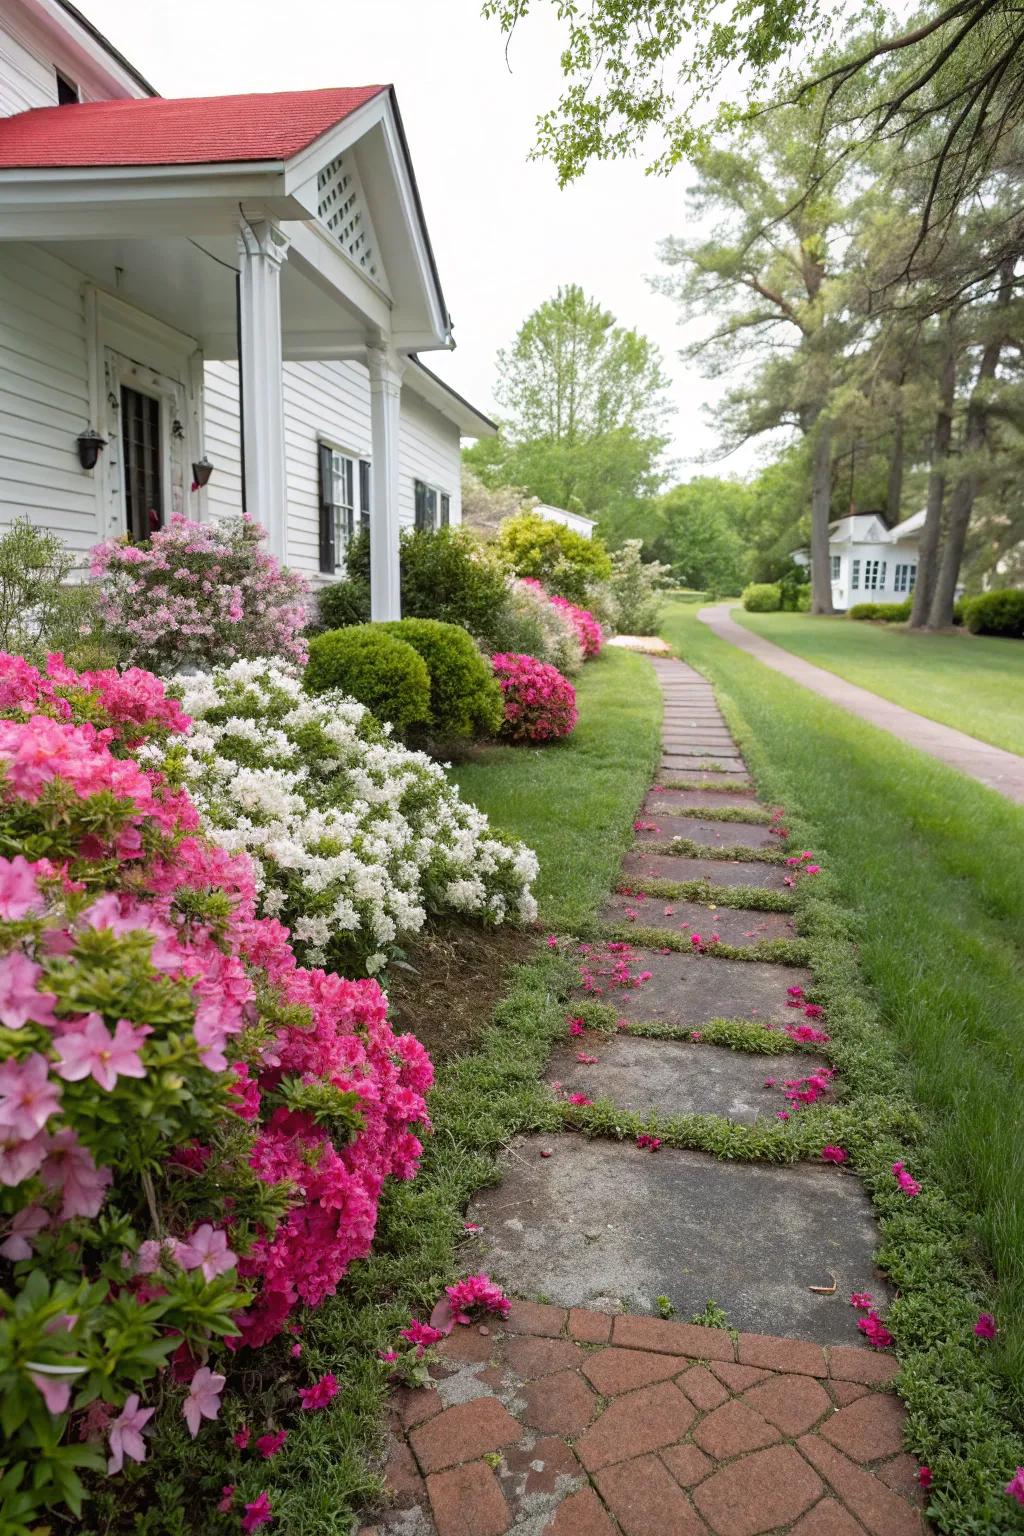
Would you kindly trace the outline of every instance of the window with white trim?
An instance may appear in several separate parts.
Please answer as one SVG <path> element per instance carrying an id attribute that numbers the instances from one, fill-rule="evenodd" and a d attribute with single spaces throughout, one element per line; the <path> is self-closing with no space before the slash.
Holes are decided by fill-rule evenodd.
<path id="1" fill-rule="evenodd" d="M 851 575 L 851 590 L 859 590 L 860 574 L 860 565 L 861 563 L 859 559 L 852 560 Z"/>
<path id="2" fill-rule="evenodd" d="M 831 555 L 831 580 L 834 582 L 840 580 L 841 568 L 841 557 L 838 555 Z"/>
<path id="3" fill-rule="evenodd" d="M 344 567 L 347 550 L 356 532 L 368 529 L 370 512 L 370 463 L 324 442 L 318 444 L 320 513 L 319 521 L 320 570 L 329 575 Z"/>
<path id="4" fill-rule="evenodd" d="M 875 559 L 864 561 L 864 591 L 874 591 L 883 589 L 885 585 L 886 567 L 886 562 Z"/>
<path id="5" fill-rule="evenodd" d="M 163 463 L 160 400 L 147 393 L 122 384 L 120 406 L 126 528 L 133 541 L 147 540 L 163 526 Z"/>
<path id="6" fill-rule="evenodd" d="M 909 594 L 913 593 L 916 581 L 916 563 L 904 563 L 895 565 L 895 579 L 894 583 L 896 591 Z"/>
<path id="7" fill-rule="evenodd" d="M 440 526 L 444 527 L 450 525 L 451 495 L 439 487 L 417 479 L 414 483 L 414 524 L 417 529 L 427 529 L 432 530 Z"/>

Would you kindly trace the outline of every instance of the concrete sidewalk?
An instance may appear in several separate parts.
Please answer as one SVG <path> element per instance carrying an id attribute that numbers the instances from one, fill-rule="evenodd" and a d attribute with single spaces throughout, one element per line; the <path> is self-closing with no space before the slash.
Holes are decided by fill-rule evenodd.
<path id="1" fill-rule="evenodd" d="M 883 698 L 789 652 L 738 624 L 731 615 L 731 605 L 724 603 L 702 608 L 697 616 L 717 635 L 751 654 L 761 662 L 867 722 L 889 731 L 902 741 L 939 760 L 1018 804 L 1024 804 L 1024 758 L 927 718 Z"/>

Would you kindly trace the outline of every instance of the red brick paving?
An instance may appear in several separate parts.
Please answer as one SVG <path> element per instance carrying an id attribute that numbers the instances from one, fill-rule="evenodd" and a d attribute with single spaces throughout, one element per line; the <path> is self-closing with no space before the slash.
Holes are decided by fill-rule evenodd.
<path id="1" fill-rule="evenodd" d="M 510 1320 L 515 1330 L 459 1328 L 431 1370 L 434 1388 L 397 1393 L 387 1474 L 394 1503 L 369 1530 L 392 1536 L 682 1536 L 926 1536 L 914 1460 L 902 1447 L 904 1410 L 885 1385 L 896 1369 L 893 1359 L 848 1346 L 826 1349 L 797 1340 L 740 1334 L 658 1319 L 616 1316 L 518 1303 Z"/>

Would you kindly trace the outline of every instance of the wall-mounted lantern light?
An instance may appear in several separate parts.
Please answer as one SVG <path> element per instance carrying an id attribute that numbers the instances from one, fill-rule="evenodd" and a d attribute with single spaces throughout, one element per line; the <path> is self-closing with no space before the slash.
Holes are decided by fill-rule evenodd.
<path id="1" fill-rule="evenodd" d="M 205 455 L 199 460 L 192 463 L 193 480 L 193 490 L 205 487 L 209 481 L 214 468 L 213 464 Z"/>
<path id="2" fill-rule="evenodd" d="M 107 445 L 107 440 L 100 434 L 90 427 L 80 434 L 76 441 L 78 455 L 81 466 L 84 470 L 90 471 L 94 469 L 97 463 L 100 452 Z"/>

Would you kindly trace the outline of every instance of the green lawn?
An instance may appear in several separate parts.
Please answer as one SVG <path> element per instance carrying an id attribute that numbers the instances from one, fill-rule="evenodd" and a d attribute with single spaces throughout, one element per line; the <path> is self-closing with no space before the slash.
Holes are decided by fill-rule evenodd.
<path id="1" fill-rule="evenodd" d="M 900 627 L 793 613 L 749 614 L 738 608 L 733 615 L 748 628 L 795 654 L 911 710 L 1008 750 L 1024 754 L 1024 644 L 1016 640 L 958 634 L 929 635 L 909 632 Z"/>
<path id="2" fill-rule="evenodd" d="M 598 659 L 586 663 L 576 685 L 580 720 L 573 734 L 562 742 L 539 747 L 500 746 L 484 749 L 471 762 L 455 764 L 450 773 L 464 797 L 484 810 L 495 828 L 522 839 L 536 851 L 540 862 L 540 877 L 536 889 L 542 922 L 561 931 L 575 931 L 614 882 L 620 859 L 630 840 L 633 818 L 651 781 L 658 761 L 661 702 L 653 670 L 644 657 L 607 647 Z"/>
<path id="3" fill-rule="evenodd" d="M 1024 857 L 1024 811 L 776 674 L 711 633 L 687 604 L 671 603 L 662 632 L 678 654 L 713 678 L 762 794 L 817 830 L 813 847 L 836 881 L 840 900 L 857 914 L 860 966 L 910 1067 L 916 1099 L 930 1112 L 934 1165 L 946 1188 L 962 1196 L 977 1216 L 977 1236 L 996 1274 L 1002 1362 L 1024 1405 Z M 940 655 L 960 653 L 960 640 L 905 640 L 849 626 L 851 646 L 891 646 L 901 656 L 917 645 L 947 647 Z M 964 642 L 963 655 L 974 655 L 976 643 Z M 845 625 L 824 624 L 825 636 Z"/>

